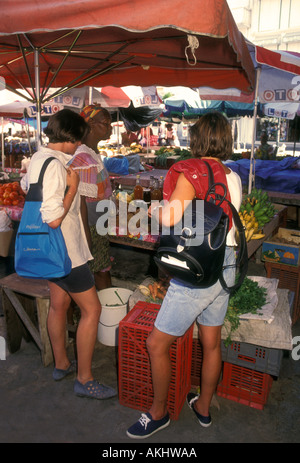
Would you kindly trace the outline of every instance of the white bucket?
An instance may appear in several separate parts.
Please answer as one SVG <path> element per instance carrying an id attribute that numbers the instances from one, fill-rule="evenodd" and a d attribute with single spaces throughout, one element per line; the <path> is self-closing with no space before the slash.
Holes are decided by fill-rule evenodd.
<path id="1" fill-rule="evenodd" d="M 102 306 L 101 314 L 98 326 L 98 333 L 97 337 L 98 341 L 107 346 L 114 346 L 118 345 L 118 334 L 119 322 L 126 316 L 129 298 L 133 291 L 123 288 L 109 288 L 98 291 L 98 296 Z"/>

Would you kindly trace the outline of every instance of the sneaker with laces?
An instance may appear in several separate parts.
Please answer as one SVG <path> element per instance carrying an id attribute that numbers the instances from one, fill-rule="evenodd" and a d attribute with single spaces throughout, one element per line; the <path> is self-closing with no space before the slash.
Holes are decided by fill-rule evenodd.
<path id="1" fill-rule="evenodd" d="M 201 426 L 205 427 L 209 427 L 212 423 L 211 417 L 210 415 L 206 416 L 204 416 L 198 413 L 194 407 L 194 402 L 198 400 L 199 397 L 200 396 L 194 393 L 189 393 L 187 396 L 187 402 L 188 406 L 192 409 L 196 416 Z"/>
<path id="2" fill-rule="evenodd" d="M 131 438 L 139 439 L 143 439 L 149 437 L 158 431 L 166 427 L 170 424 L 169 414 L 159 420 L 153 420 L 150 413 L 142 413 L 141 418 L 133 425 L 127 430 L 127 435 Z"/>

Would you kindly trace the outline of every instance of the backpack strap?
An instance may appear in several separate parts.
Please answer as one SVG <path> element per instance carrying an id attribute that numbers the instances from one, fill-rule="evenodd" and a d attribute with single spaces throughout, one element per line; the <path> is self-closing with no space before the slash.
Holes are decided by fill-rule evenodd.
<path id="1" fill-rule="evenodd" d="M 35 183 L 30 184 L 28 192 L 26 196 L 25 201 L 32 201 L 37 202 L 35 201 L 41 202 L 43 199 L 43 180 L 46 169 L 50 162 L 56 158 L 52 156 L 46 159 L 43 164 L 39 175 L 38 181 Z"/>
<path id="2" fill-rule="evenodd" d="M 45 173 L 47 167 L 52 160 L 56 159 L 56 158 L 52 156 L 52 157 L 47 158 L 44 163 L 41 169 L 38 180 L 37 184 L 38 183 L 41 187 L 43 183 L 44 172 Z"/>
<path id="3" fill-rule="evenodd" d="M 223 183 L 217 183 L 224 187 L 224 196 L 216 195 L 215 190 L 214 175 L 211 166 L 205 161 L 207 166 L 209 175 L 209 190 L 211 190 L 215 197 L 215 201 L 219 201 L 219 205 L 224 201 L 226 201 L 231 210 L 234 223 L 239 233 L 239 249 L 237 254 L 237 258 L 236 265 L 239 269 L 239 274 L 236 283 L 229 288 L 224 279 L 223 272 L 220 276 L 220 281 L 223 287 L 227 292 L 232 293 L 238 289 L 241 285 L 247 273 L 248 267 L 248 262 L 247 243 L 245 233 L 245 228 L 242 223 L 239 216 L 238 212 L 233 204 L 226 198 L 227 188 Z M 224 266 L 223 270 L 226 268 Z"/>
<path id="4" fill-rule="evenodd" d="M 227 292 L 232 293 L 238 289 L 242 284 L 245 277 L 247 273 L 248 267 L 248 258 L 247 243 L 245 233 L 245 228 L 242 223 L 240 219 L 239 215 L 236 209 L 232 203 L 226 200 L 230 208 L 231 208 L 234 222 L 239 234 L 239 248 L 237 252 L 237 258 L 236 256 L 237 261 L 236 265 L 239 269 L 238 278 L 234 285 L 229 288 L 224 279 L 223 274 L 221 274 L 220 279 L 222 286 Z"/>

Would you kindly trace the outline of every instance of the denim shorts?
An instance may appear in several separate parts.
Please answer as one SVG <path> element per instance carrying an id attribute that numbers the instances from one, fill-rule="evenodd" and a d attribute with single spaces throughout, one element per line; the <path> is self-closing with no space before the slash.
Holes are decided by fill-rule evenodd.
<path id="1" fill-rule="evenodd" d="M 196 320 L 199 324 L 207 326 L 221 326 L 224 321 L 228 307 L 229 295 L 222 287 L 219 281 L 209 288 L 194 288 L 188 287 L 172 279 L 169 287 L 158 314 L 155 323 L 155 327 L 162 332 L 175 336 L 182 336 L 187 330 Z M 232 286 L 235 281 L 235 256 L 233 247 L 226 247 L 224 266 L 231 265 L 224 272 L 224 278 L 228 286 Z"/>

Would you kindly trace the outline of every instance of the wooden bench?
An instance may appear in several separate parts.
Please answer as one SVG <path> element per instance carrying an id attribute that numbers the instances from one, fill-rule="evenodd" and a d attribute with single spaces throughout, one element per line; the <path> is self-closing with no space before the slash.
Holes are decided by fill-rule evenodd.
<path id="1" fill-rule="evenodd" d="M 22 338 L 29 342 L 32 337 L 40 350 L 43 364 L 45 367 L 53 362 L 53 357 L 52 350 L 47 330 L 47 319 L 50 303 L 50 295 L 47 281 L 30 279 L 21 277 L 16 274 L 12 274 L 0 280 L 3 308 L 6 325 L 6 330 L 7 346 L 10 353 L 14 353 L 20 349 Z"/>

